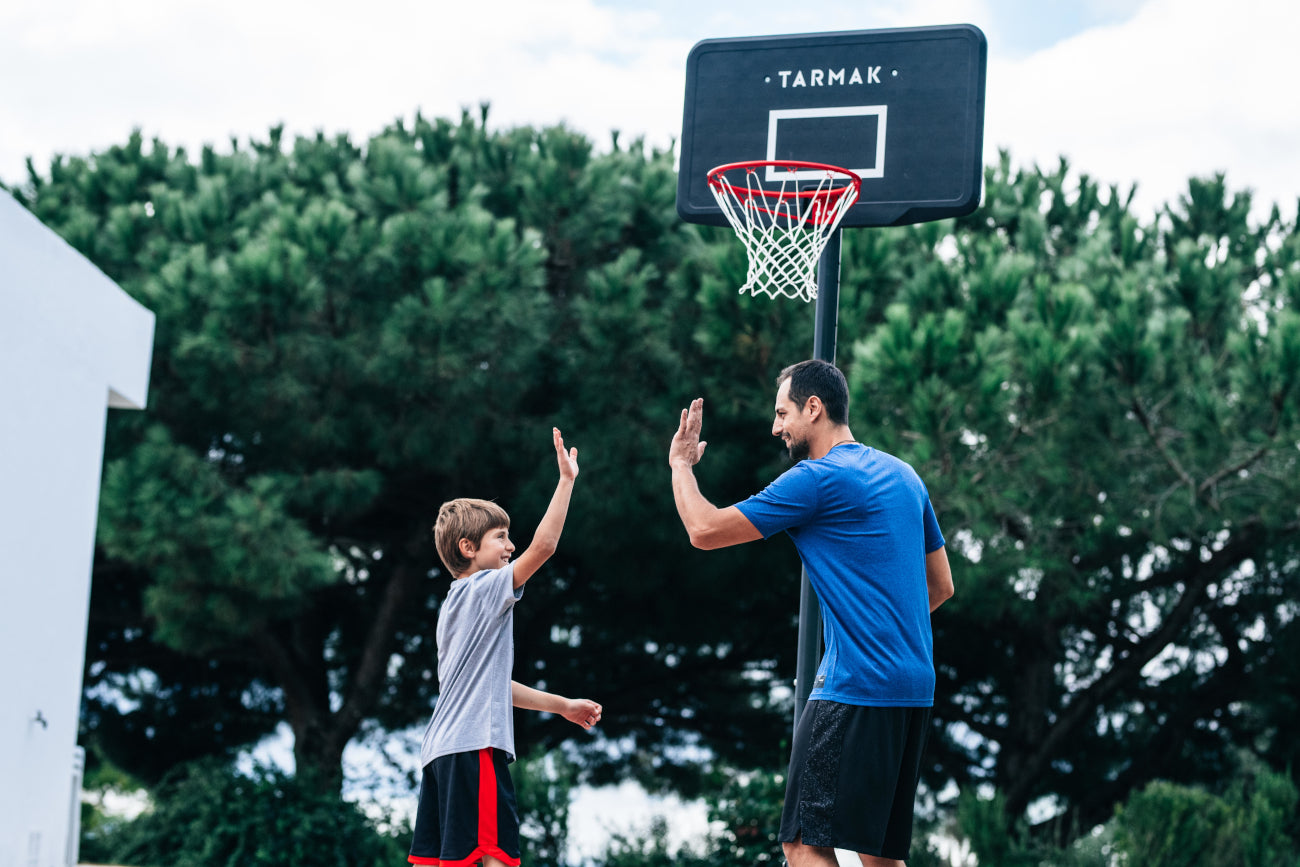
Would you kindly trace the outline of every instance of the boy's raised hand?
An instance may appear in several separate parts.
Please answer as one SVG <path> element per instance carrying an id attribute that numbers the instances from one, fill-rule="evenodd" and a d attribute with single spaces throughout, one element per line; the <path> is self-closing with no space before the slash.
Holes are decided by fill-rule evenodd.
<path id="1" fill-rule="evenodd" d="M 557 455 L 557 460 L 560 476 L 565 479 L 576 479 L 579 472 L 577 457 L 579 452 L 576 447 L 570 449 L 566 452 L 561 432 L 558 428 L 553 428 L 553 439 Z"/>

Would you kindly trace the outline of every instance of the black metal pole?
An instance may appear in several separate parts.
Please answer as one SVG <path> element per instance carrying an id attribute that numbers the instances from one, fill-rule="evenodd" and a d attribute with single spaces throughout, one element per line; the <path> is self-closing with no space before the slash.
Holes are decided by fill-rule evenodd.
<path id="1" fill-rule="evenodd" d="M 831 234 L 818 262 L 813 358 L 835 363 L 840 276 L 841 231 L 838 227 Z M 796 673 L 796 698 L 794 712 L 794 724 L 796 731 L 805 704 L 812 689 L 821 654 L 822 622 L 819 602 L 805 570 L 801 572 L 800 605 Z"/>

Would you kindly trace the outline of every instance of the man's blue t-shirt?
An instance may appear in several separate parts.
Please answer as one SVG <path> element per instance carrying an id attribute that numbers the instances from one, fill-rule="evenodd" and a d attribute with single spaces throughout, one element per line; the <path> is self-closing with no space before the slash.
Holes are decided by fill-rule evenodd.
<path id="1" fill-rule="evenodd" d="M 821 459 L 800 461 L 758 494 L 736 505 L 765 539 L 783 529 L 792 537 L 821 604 L 826 648 L 810 697 L 855 705 L 924 707 L 933 705 L 935 678 L 925 556 L 945 545 L 924 484 L 910 465 L 886 453 L 855 443 L 837 446 Z"/>

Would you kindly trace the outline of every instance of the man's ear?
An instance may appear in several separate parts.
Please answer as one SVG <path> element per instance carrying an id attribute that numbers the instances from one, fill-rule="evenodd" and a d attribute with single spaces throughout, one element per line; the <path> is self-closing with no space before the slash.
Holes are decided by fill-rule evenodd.
<path id="1" fill-rule="evenodd" d="M 472 541 L 467 538 L 461 538 L 457 544 L 461 555 L 467 559 L 472 559 L 476 553 L 477 547 Z"/>
<path id="2" fill-rule="evenodd" d="M 804 409 L 808 413 L 810 422 L 815 422 L 825 414 L 825 409 L 823 404 L 817 395 L 812 395 L 807 398 Z"/>

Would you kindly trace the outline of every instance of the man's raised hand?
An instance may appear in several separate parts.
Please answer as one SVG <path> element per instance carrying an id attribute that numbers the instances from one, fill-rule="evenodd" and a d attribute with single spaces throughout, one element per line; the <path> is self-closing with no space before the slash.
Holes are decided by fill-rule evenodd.
<path id="1" fill-rule="evenodd" d="M 669 462 L 670 466 L 681 464 L 691 468 L 701 459 L 707 445 L 706 441 L 700 441 L 703 415 L 703 398 L 695 398 L 688 409 L 682 409 L 678 430 L 674 436 L 670 447 Z"/>

